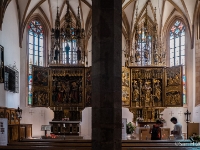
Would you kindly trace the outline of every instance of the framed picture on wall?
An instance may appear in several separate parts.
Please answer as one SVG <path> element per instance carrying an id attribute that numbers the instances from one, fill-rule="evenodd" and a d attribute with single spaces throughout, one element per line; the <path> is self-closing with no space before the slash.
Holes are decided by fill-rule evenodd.
<path id="1" fill-rule="evenodd" d="M 4 83 L 4 47 L 0 45 L 0 83 Z"/>

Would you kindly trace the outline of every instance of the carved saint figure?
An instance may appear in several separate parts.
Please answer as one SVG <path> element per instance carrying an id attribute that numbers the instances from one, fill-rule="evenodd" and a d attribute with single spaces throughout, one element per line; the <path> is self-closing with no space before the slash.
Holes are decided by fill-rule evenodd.
<path id="1" fill-rule="evenodd" d="M 131 96 L 133 96 L 132 100 L 134 101 L 138 101 L 139 99 L 139 86 L 137 81 L 135 80 L 134 79 L 132 85 L 133 83 L 133 95 Z"/>
<path id="2" fill-rule="evenodd" d="M 81 51 L 78 46 L 77 53 L 77 58 L 78 64 L 80 62 L 81 58 Z"/>
<path id="3" fill-rule="evenodd" d="M 157 52 L 157 50 L 154 54 L 154 62 L 156 62 L 156 64 L 159 60 L 159 56 Z"/>
<path id="4" fill-rule="evenodd" d="M 154 80 L 155 90 L 155 96 L 159 102 L 161 99 L 161 91 L 160 80 Z"/>
<path id="5" fill-rule="evenodd" d="M 136 58 L 135 62 L 140 62 L 140 57 L 141 59 L 140 52 L 137 50 L 136 49 L 135 56 L 135 60 Z"/>
<path id="6" fill-rule="evenodd" d="M 144 85 L 142 89 L 144 94 L 145 102 L 150 102 L 151 100 L 151 93 L 152 89 L 151 86 L 151 82 L 149 81 L 145 81 Z"/>
<path id="7" fill-rule="evenodd" d="M 55 55 L 54 60 L 57 62 L 59 58 L 59 52 L 60 54 L 58 47 L 59 46 L 55 46 Z"/>
<path id="8" fill-rule="evenodd" d="M 66 60 L 68 64 L 69 62 L 69 55 L 70 47 L 68 43 L 67 44 L 65 48 L 66 56 Z"/>
<path id="9" fill-rule="evenodd" d="M 149 52 L 146 48 L 144 51 L 144 57 L 147 61 L 149 58 Z"/>

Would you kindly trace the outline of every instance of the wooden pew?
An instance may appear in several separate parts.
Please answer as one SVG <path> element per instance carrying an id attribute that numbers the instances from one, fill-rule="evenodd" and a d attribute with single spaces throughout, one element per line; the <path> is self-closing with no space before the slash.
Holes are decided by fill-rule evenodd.
<path id="1" fill-rule="evenodd" d="M 23 149 L 38 150 L 51 150 L 55 149 L 64 150 L 64 149 L 71 150 L 92 150 L 92 145 L 91 140 L 58 140 L 54 139 L 52 140 L 48 139 L 42 140 L 44 139 L 36 139 L 32 140 L 25 140 L 18 142 L 12 142 L 7 145 L 9 146 L 0 146 L 0 149 L 20 149 L 25 150 Z M 178 149 L 183 150 L 200 149 L 200 143 L 199 146 L 195 145 L 191 145 L 193 144 L 188 140 L 183 141 L 177 140 L 152 140 L 154 141 L 148 140 L 122 140 L 122 150 L 159 150 L 157 149 L 166 150 L 176 150 Z M 183 145 L 178 145 L 180 143 Z"/>

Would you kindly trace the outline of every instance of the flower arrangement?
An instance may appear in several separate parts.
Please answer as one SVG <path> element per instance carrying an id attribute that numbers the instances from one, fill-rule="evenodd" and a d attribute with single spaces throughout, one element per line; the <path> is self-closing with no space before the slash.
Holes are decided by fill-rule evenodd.
<path id="1" fill-rule="evenodd" d="M 192 136 L 194 141 L 199 142 L 200 142 L 200 135 L 193 134 L 195 135 Z"/>
<path id="2" fill-rule="evenodd" d="M 137 117 L 136 120 L 138 122 L 143 122 L 145 120 L 143 118 L 139 117 Z"/>
<path id="3" fill-rule="evenodd" d="M 134 123 L 133 122 L 129 122 L 126 126 L 126 133 L 128 134 L 132 134 L 135 130 L 136 127 Z"/>
<path id="4" fill-rule="evenodd" d="M 165 119 L 161 117 L 161 118 L 156 119 L 160 121 L 163 123 L 166 123 L 166 120 Z"/>

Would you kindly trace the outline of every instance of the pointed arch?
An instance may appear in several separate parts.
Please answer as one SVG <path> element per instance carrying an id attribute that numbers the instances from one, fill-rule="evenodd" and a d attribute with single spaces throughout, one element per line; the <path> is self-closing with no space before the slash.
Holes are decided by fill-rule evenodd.
<path id="1" fill-rule="evenodd" d="M 167 65 L 168 66 L 172 66 L 183 65 L 183 78 L 182 76 L 183 82 L 183 104 L 187 104 L 187 100 L 186 100 L 188 96 L 186 93 L 187 93 L 187 86 L 186 82 L 187 74 L 187 55 L 185 55 L 189 52 L 187 50 L 190 45 L 190 42 L 185 42 L 187 41 L 191 41 L 191 37 L 190 26 L 184 18 L 180 16 L 174 15 L 165 25 L 163 29 L 164 29 L 163 33 L 164 31 L 163 37 L 165 37 L 167 39 L 163 42 L 165 42 Z"/>
<path id="2" fill-rule="evenodd" d="M 12 0 L 1 0 L 0 3 L 0 9 L 1 7 L 0 12 L 0 30 L 2 30 L 2 27 L 4 15 L 7 7 L 11 1 Z"/>
<path id="3" fill-rule="evenodd" d="M 30 17 L 26 25 L 29 25 L 31 21 L 35 20 L 40 22 L 43 28 L 44 32 L 43 35 L 44 33 L 44 57 L 45 67 L 47 63 L 48 49 L 49 49 L 48 44 L 49 46 L 48 41 L 49 32 L 51 29 L 49 24 L 48 26 L 48 23 L 43 18 L 40 14 L 36 13 Z"/>
<path id="4" fill-rule="evenodd" d="M 48 49 L 48 32 L 49 26 L 47 26 L 46 22 L 40 14 L 35 14 L 31 16 L 26 25 L 26 29 L 27 33 L 26 35 L 27 45 L 27 51 L 26 49 L 27 57 L 26 69 L 27 71 L 27 77 L 26 82 L 27 80 L 28 94 L 28 98 L 27 103 L 28 105 L 32 105 L 32 81 L 32 65 L 42 66 L 46 66 L 47 65 Z"/>

